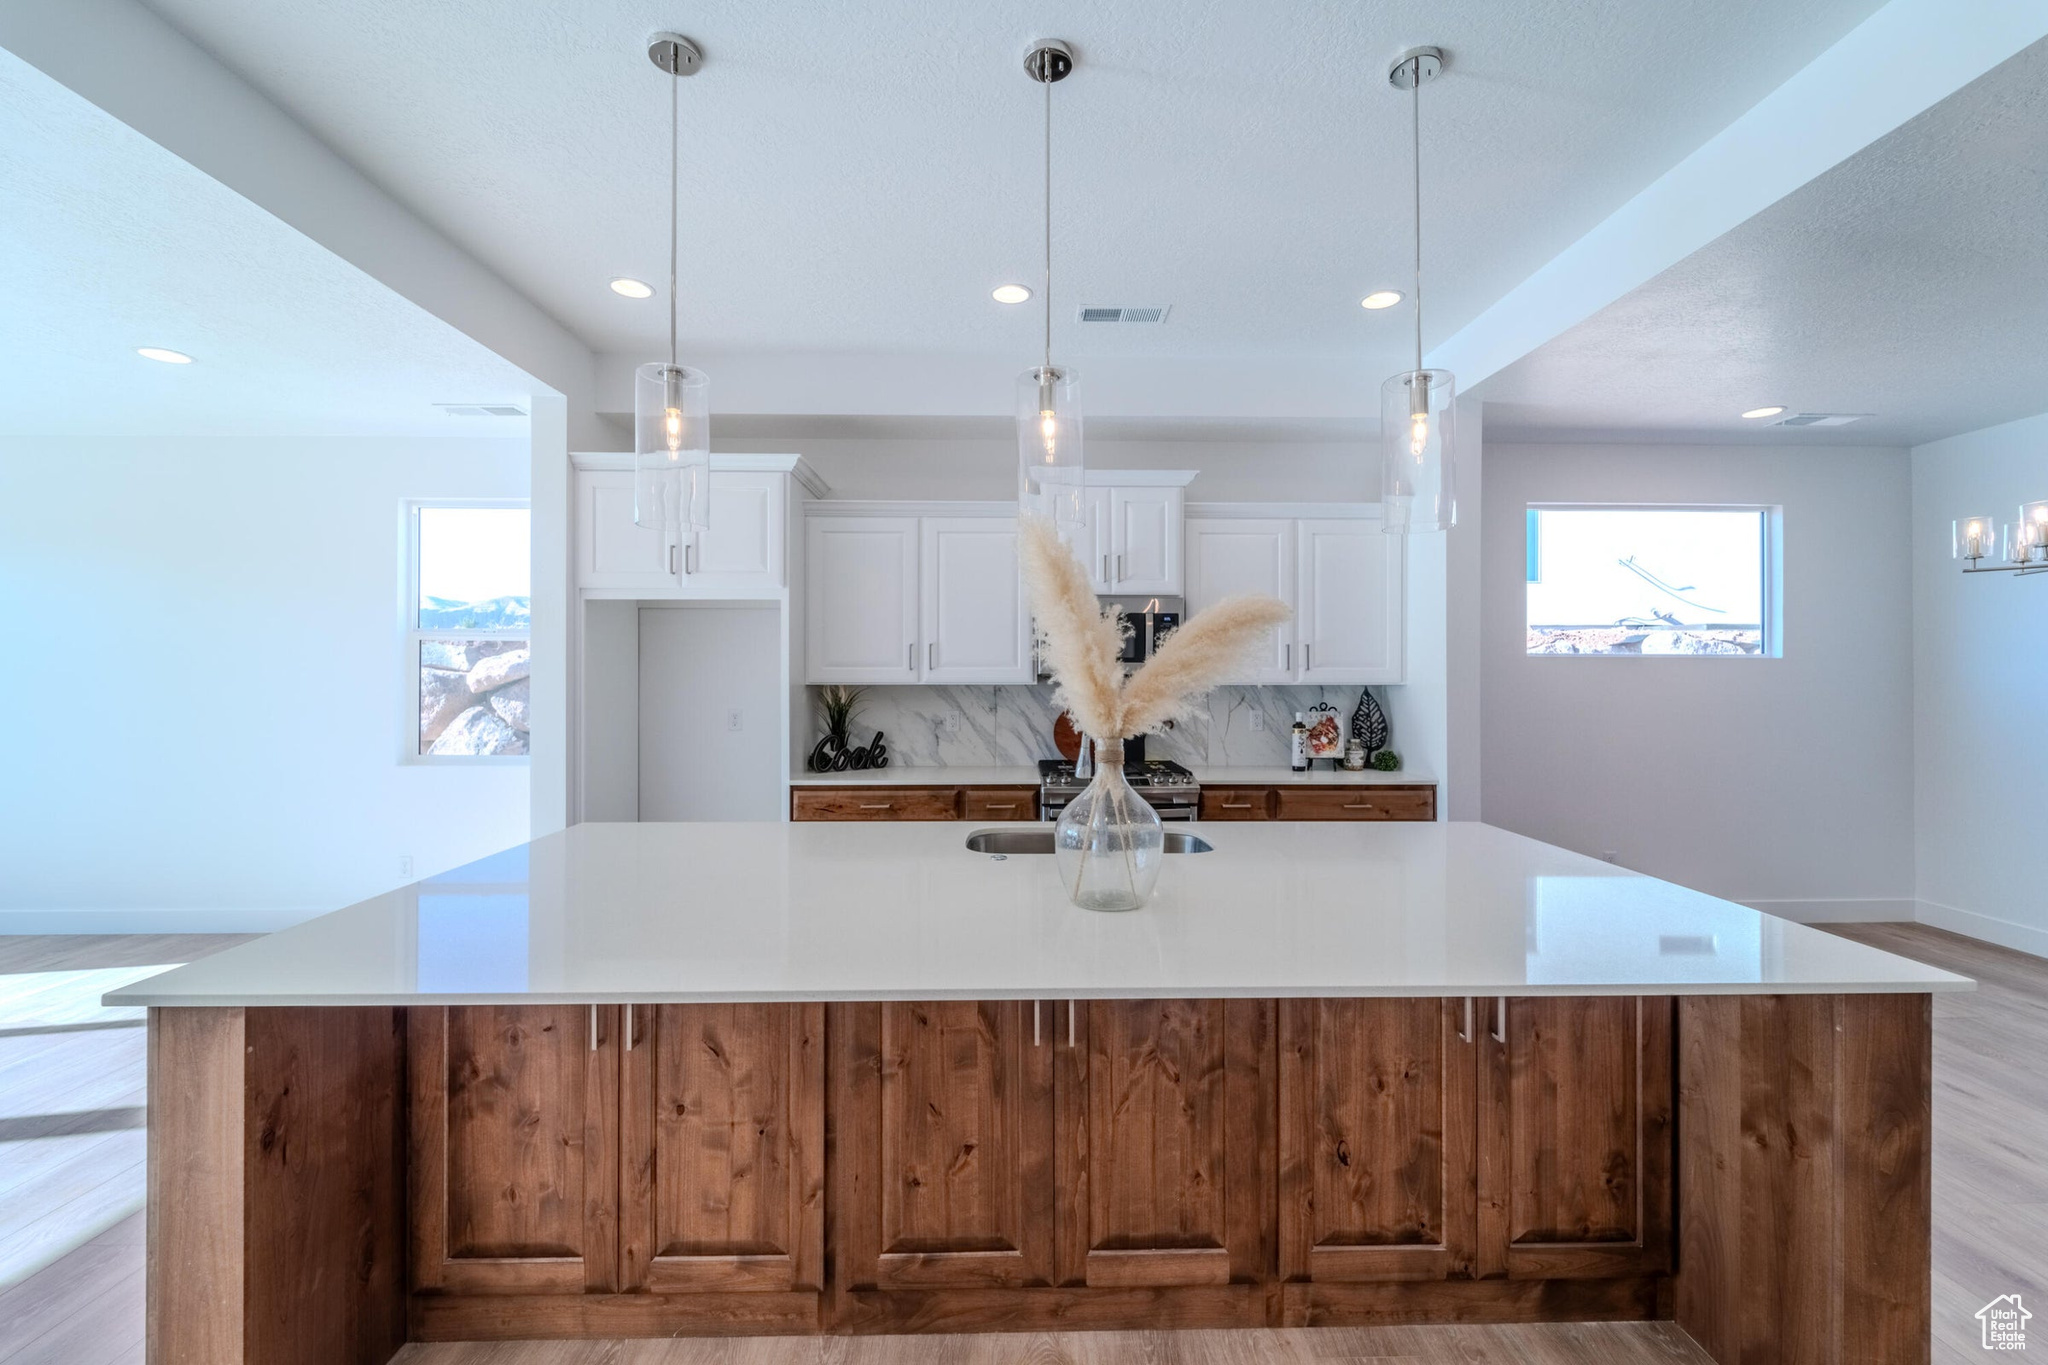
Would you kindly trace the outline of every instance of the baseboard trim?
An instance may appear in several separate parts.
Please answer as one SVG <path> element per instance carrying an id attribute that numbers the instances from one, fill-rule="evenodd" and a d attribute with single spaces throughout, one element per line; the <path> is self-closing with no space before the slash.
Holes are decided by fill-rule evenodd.
<path id="1" fill-rule="evenodd" d="M 1991 916 L 1930 901 L 1917 901 L 1917 922 L 2039 957 L 2048 958 L 2048 931 Z"/>
<path id="2" fill-rule="evenodd" d="M 1854 899 L 1792 899 L 1746 900 L 1741 903 L 1758 910 L 1801 923 L 1915 922 L 1919 903 L 1910 898 L 1858 898 Z"/>
<path id="3" fill-rule="evenodd" d="M 264 933 L 286 928 L 327 912 L 323 909 L 275 908 L 190 908 L 164 909 L 100 908 L 0 909 L 0 935 L 54 935 Z"/>

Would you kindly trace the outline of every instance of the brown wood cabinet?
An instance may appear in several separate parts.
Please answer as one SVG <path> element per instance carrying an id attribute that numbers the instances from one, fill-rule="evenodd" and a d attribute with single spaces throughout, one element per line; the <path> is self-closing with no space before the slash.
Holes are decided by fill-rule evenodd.
<path id="1" fill-rule="evenodd" d="M 1038 819 L 1038 790 L 1032 786 L 965 787 L 913 785 L 888 787 L 862 786 L 799 786 L 791 788 L 791 819 L 797 821 L 909 820 L 957 820 L 1026 821 Z"/>
<path id="2" fill-rule="evenodd" d="M 1436 788 L 1431 785 L 1388 785 L 1356 784 L 1337 786 L 1202 787 L 1200 818 L 1206 821 L 1277 820 L 1327 821 L 1350 820 L 1434 821 L 1436 817 Z"/>

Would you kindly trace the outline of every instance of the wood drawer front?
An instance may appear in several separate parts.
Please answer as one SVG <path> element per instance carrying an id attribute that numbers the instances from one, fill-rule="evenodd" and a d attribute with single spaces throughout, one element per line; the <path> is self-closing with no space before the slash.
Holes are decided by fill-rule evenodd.
<path id="1" fill-rule="evenodd" d="M 1271 818 L 1274 792 L 1265 788 L 1221 788 L 1203 787 L 1200 797 L 1200 818 L 1206 821 L 1229 821 L 1262 820 Z"/>
<path id="2" fill-rule="evenodd" d="M 961 818 L 962 788 L 953 787 L 800 787 L 792 789 L 792 820 L 803 821 L 910 820 L 955 820 Z"/>
<path id="3" fill-rule="evenodd" d="M 1039 819 L 1038 788 L 1019 785 L 1015 787 L 975 787 L 966 789 L 964 799 L 964 818 L 971 820 L 1030 821 Z"/>
<path id="4" fill-rule="evenodd" d="M 1431 821 L 1435 820 L 1435 795 L 1433 787 L 1387 787 L 1362 785 L 1353 787 L 1277 788 L 1277 819 L 1286 820 L 1364 820 Z"/>

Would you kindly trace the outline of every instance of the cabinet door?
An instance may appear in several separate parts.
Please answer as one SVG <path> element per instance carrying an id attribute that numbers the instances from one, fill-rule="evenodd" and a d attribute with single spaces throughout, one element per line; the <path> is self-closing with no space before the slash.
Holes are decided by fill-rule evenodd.
<path id="1" fill-rule="evenodd" d="M 834 1157 L 828 1198 L 834 1207 L 836 1272 L 841 1289 L 999 1288 L 1051 1284 L 1054 1215 L 1052 1039 L 1042 1026 L 1035 1042 L 1031 1002 L 926 1002 L 835 1005 L 829 1021 Z"/>
<path id="2" fill-rule="evenodd" d="M 919 680 L 918 633 L 918 521 L 914 518 L 811 516 L 806 522 L 806 681 L 812 683 L 906 684 Z"/>
<path id="3" fill-rule="evenodd" d="M 1110 489 L 1106 487 L 1085 487 L 1083 494 L 1083 523 L 1078 527 L 1063 528 L 1061 536 L 1087 568 L 1092 590 L 1098 594 L 1111 593 L 1112 549 L 1110 506 Z"/>
<path id="4" fill-rule="evenodd" d="M 622 1064 L 620 1276 L 623 1289 L 662 1292 L 819 1290 L 823 1283 L 824 1075 L 824 1011 L 817 1003 L 633 1006 Z"/>
<path id="5" fill-rule="evenodd" d="M 669 543 L 660 532 L 637 525 L 634 521 L 633 474 L 621 471 L 580 471 L 576 476 L 577 499 L 576 542 L 577 585 L 589 588 L 633 588 L 662 593 L 676 586 L 676 577 L 669 572 Z M 680 550 L 675 560 L 680 566 Z"/>
<path id="6" fill-rule="evenodd" d="M 1672 999 L 1665 997 L 1511 998 L 1482 1002 L 1492 1036 L 1482 1039 L 1479 1116 L 1480 1274 L 1522 1278 L 1598 1278 L 1664 1273 L 1671 1265 L 1673 1125 Z"/>
<path id="7" fill-rule="evenodd" d="M 618 1071 L 616 1008 L 579 1005 L 416 1007 L 407 1010 L 410 1129 L 411 1276 L 414 1289 L 455 1293 L 576 1293 L 611 1290 L 617 1285 Z"/>
<path id="8" fill-rule="evenodd" d="M 753 471 L 714 471 L 710 476 L 709 527 L 699 534 L 688 555 L 680 558 L 684 589 L 692 595 L 735 597 L 772 595 L 786 583 L 786 565 L 784 521 L 785 477 L 781 473 Z"/>
<path id="9" fill-rule="evenodd" d="M 1104 1000 L 1078 1002 L 1076 1036 L 1068 1046 L 1066 1017 L 1053 1020 L 1061 1062 L 1058 1172 L 1061 1281 L 1112 1288 L 1254 1283 L 1265 1277 L 1263 1229 L 1269 1225 L 1273 1187 L 1270 1058 L 1273 1040 L 1273 1003 L 1261 1000 Z"/>
<path id="10" fill-rule="evenodd" d="M 1183 590 L 1183 490 L 1178 487 L 1118 487 L 1109 489 L 1109 515 L 1111 531 L 1110 592 L 1117 595 L 1161 594 L 1180 595 Z"/>
<path id="11" fill-rule="evenodd" d="M 1291 999 L 1279 1001 L 1280 1268 L 1282 1279 L 1328 1283 L 1434 1279 L 1472 1275 L 1476 1229 L 1474 1158 L 1475 1019 L 1462 999 Z"/>
<path id="12" fill-rule="evenodd" d="M 1305 683 L 1345 684 L 1396 683 L 1403 681 L 1405 618 L 1405 537 L 1382 533 L 1377 519 L 1305 520 L 1299 524 L 1298 608 L 1299 680 Z"/>
<path id="13" fill-rule="evenodd" d="M 1245 593 L 1265 594 L 1294 606 L 1296 589 L 1295 521 L 1282 519 L 1201 519 L 1188 522 L 1186 604 L 1190 616 L 1223 597 Z M 1288 683 L 1294 680 L 1294 626 L 1290 623 L 1274 629 L 1261 657 L 1263 661 L 1245 675 L 1224 681 L 1240 684 Z"/>
<path id="14" fill-rule="evenodd" d="M 923 642 L 922 681 L 933 684 L 1028 684 L 1033 681 L 1030 619 L 1019 574 L 1015 519 L 1005 518 L 925 518 L 921 520 L 921 622 Z"/>

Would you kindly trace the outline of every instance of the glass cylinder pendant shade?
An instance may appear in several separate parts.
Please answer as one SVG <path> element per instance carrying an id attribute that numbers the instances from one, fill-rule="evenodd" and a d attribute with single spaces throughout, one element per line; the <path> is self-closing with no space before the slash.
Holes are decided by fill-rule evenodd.
<path id="1" fill-rule="evenodd" d="M 1388 533 L 1447 531 L 1455 525 L 1454 467 L 1455 437 L 1455 378 L 1448 370 L 1428 369 L 1403 372 L 1388 379 L 1383 385 L 1382 530 Z"/>
<path id="2" fill-rule="evenodd" d="M 2048 500 L 2020 504 L 2020 521 L 2025 530 L 2027 540 L 2037 552 L 2037 559 L 2043 550 L 2048 550 Z"/>
<path id="3" fill-rule="evenodd" d="M 2002 549 L 2005 562 L 2014 566 L 2030 564 L 2041 558 L 2033 543 L 2030 530 L 2024 522 L 2005 522 L 2002 534 Z"/>
<path id="4" fill-rule="evenodd" d="M 1070 368 L 1034 367 L 1020 374 L 1016 385 L 1019 452 L 1019 513 L 1043 515 L 1062 527 L 1079 527 L 1084 521 L 1084 471 L 1082 417 L 1077 394 L 1077 376 Z"/>
<path id="5" fill-rule="evenodd" d="M 1996 545 L 1997 535 L 1995 523 L 1990 515 L 1960 517 L 1953 522 L 1952 555 L 1957 560 L 1975 561 L 1990 557 Z"/>
<path id="6" fill-rule="evenodd" d="M 685 536 L 709 526 L 709 444 L 708 375 L 695 369 L 656 362 L 636 369 L 634 521 L 640 526 Z"/>

